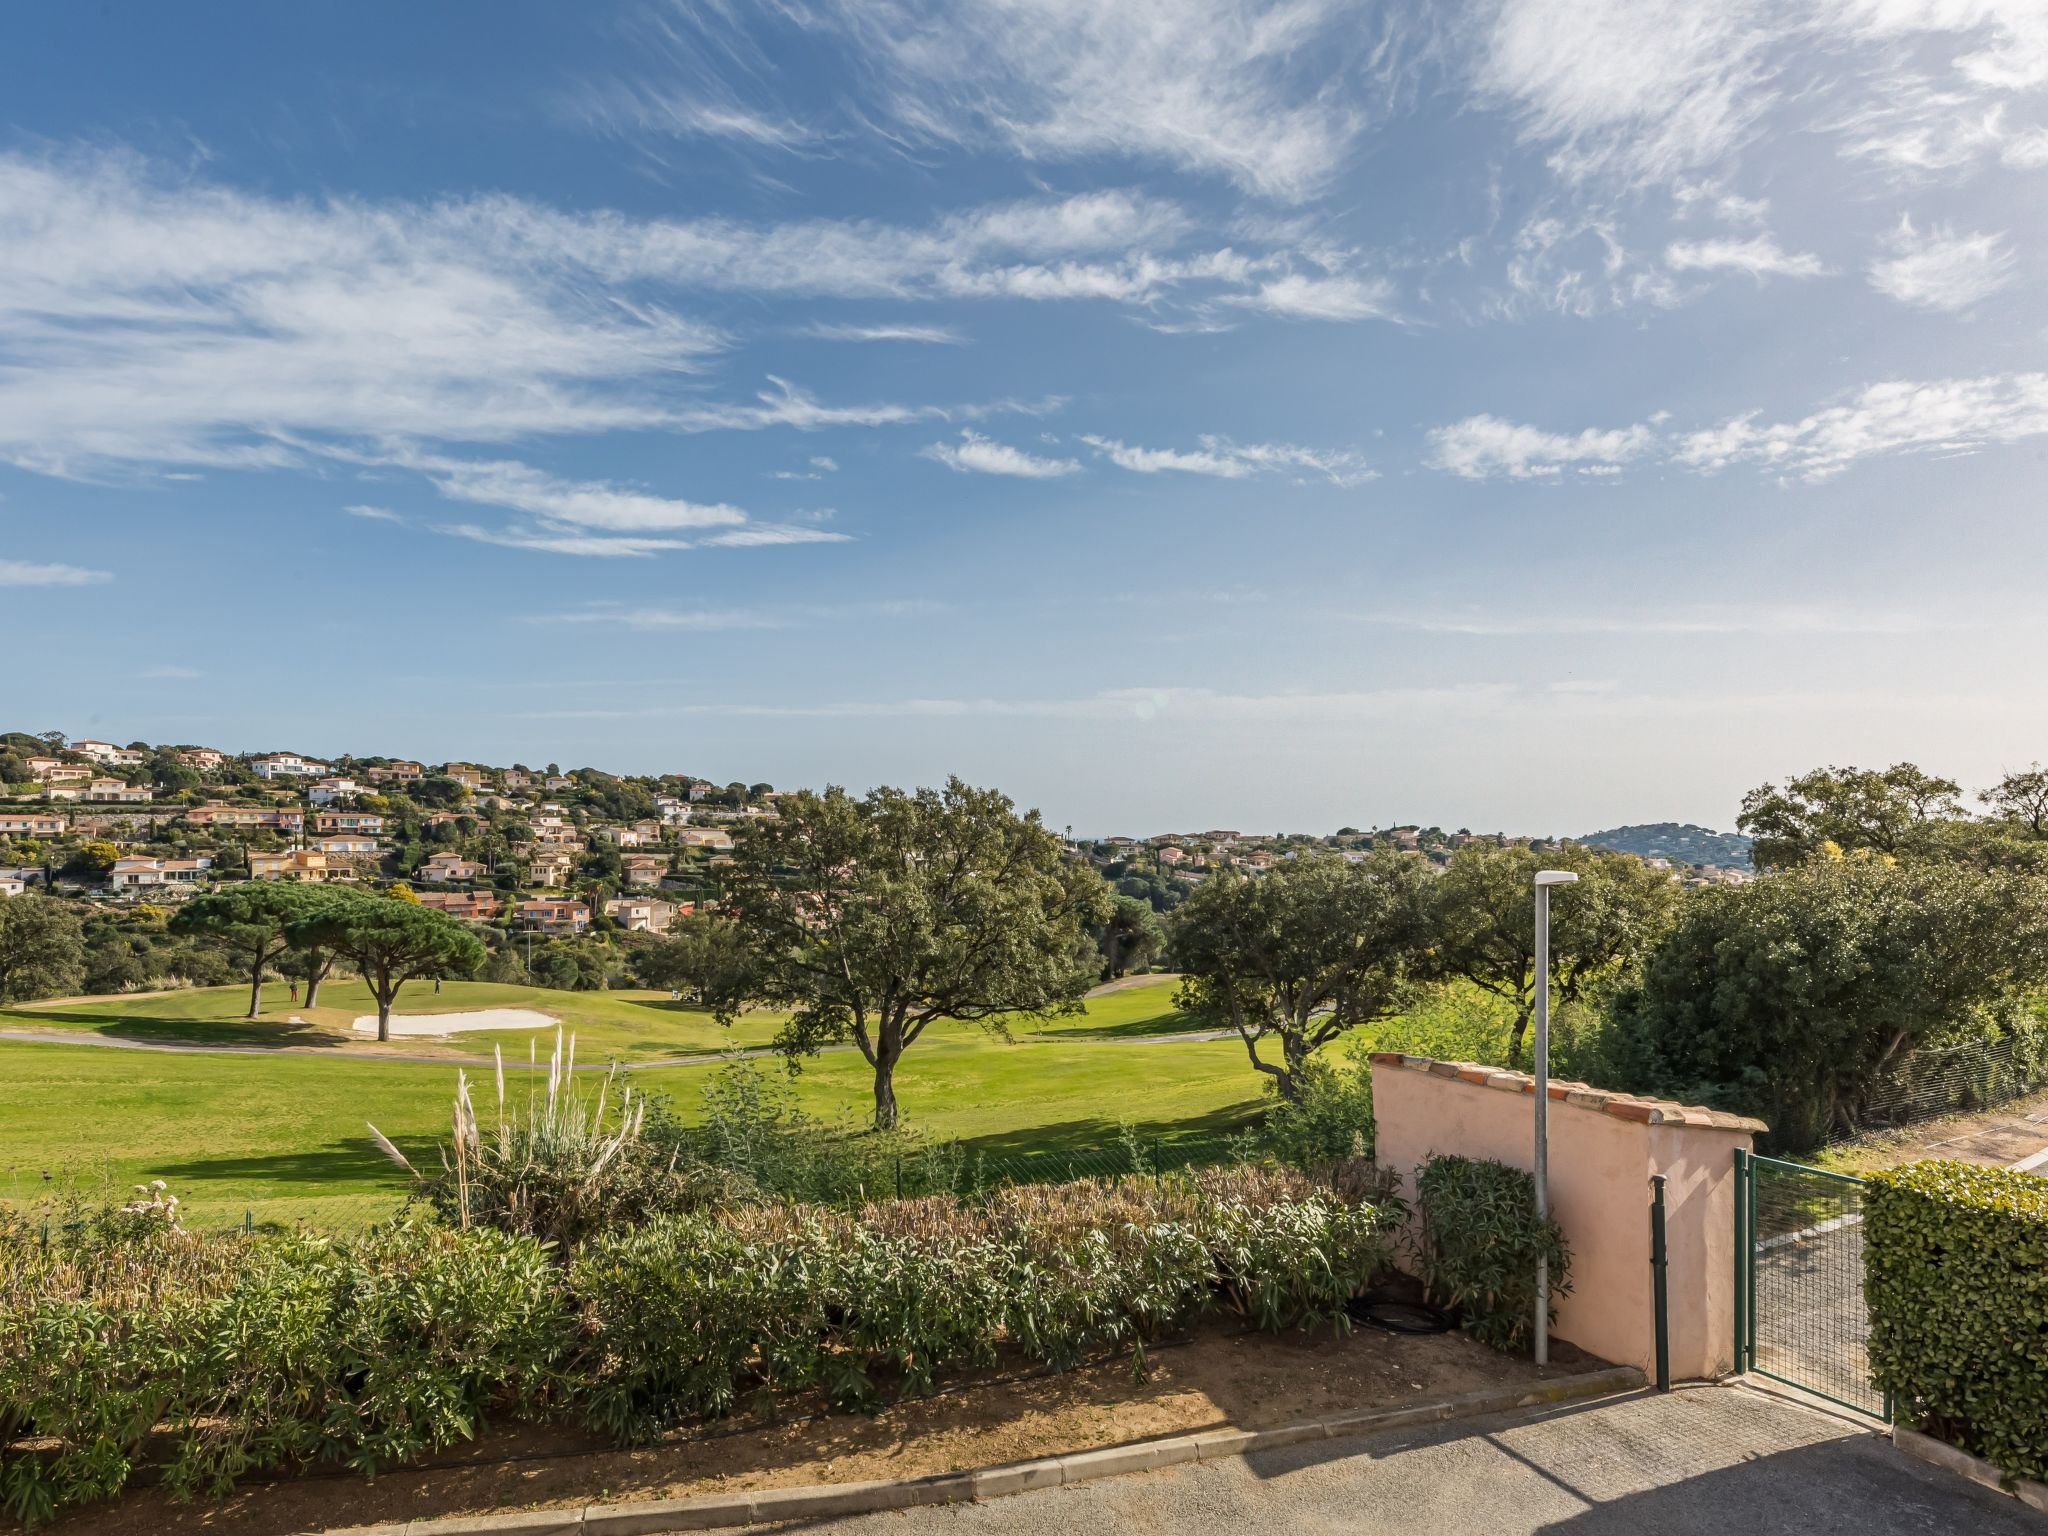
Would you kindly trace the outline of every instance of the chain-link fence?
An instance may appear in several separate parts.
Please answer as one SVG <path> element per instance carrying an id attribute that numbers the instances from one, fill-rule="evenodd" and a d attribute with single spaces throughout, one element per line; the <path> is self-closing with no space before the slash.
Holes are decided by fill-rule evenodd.
<path id="1" fill-rule="evenodd" d="M 1241 1161 L 1248 1155 L 1243 1140 L 1229 1137 L 1187 1138 L 1132 1136 L 1113 1142 L 992 1154 L 964 1143 L 941 1143 L 874 1157 L 800 1192 L 813 1203 L 852 1205 L 868 1200 L 950 1194 L 968 1199 L 1007 1184 L 1057 1183 L 1086 1178 L 1148 1177 Z M 0 1202 L 46 1235 L 79 1225 L 93 1212 L 141 1200 L 177 1198 L 181 1224 L 189 1231 L 217 1234 L 296 1228 L 340 1237 L 393 1221 L 407 1206 L 407 1185 L 396 1179 L 389 1188 L 333 1192 L 268 1190 L 249 1194 L 212 1193 L 202 1183 L 154 1189 L 96 1168 L 65 1171 L 0 1170 Z"/>
<path id="2" fill-rule="evenodd" d="M 1914 1052 L 1883 1078 L 1864 1103 L 1858 1135 L 1896 1129 L 1922 1121 L 1994 1109 L 2048 1088 L 2048 1050 L 2030 1036 L 2011 1035 Z"/>

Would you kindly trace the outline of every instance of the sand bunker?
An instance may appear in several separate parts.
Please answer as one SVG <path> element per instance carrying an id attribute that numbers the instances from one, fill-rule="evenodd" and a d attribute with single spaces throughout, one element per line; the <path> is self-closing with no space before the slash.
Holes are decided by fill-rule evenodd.
<path id="1" fill-rule="evenodd" d="M 390 1021 L 390 1037 L 443 1037 L 457 1033 L 483 1030 L 552 1028 L 559 1022 L 556 1018 L 536 1010 L 515 1008 L 495 1008 L 434 1014 L 392 1014 Z M 378 1019 L 374 1013 L 355 1018 L 352 1027 L 355 1032 L 375 1036 Z"/>

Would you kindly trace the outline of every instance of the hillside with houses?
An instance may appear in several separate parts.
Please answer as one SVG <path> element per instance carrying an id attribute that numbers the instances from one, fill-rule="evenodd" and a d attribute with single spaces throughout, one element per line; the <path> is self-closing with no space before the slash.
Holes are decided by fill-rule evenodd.
<path id="1" fill-rule="evenodd" d="M 751 820 L 776 816 L 778 793 L 770 783 L 719 782 L 685 773 L 622 776 L 595 768 L 421 761 L 375 754 L 320 757 L 289 750 L 238 752 L 203 744 L 130 742 L 19 733 L 0 734 L 0 895 L 36 888 L 87 903 L 98 912 L 107 961 L 93 979 L 113 985 L 148 985 L 165 977 L 124 974 L 122 957 L 152 948 L 132 935 L 196 892 L 254 879 L 395 889 L 486 931 L 505 977 L 582 988 L 625 974 L 613 948 L 579 941 L 664 931 L 711 896 L 737 830 Z M 1308 852 L 1334 852 L 1354 862 L 1388 850 L 1440 871 L 1459 847 L 1516 842 L 1554 849 L 1556 841 L 1410 825 L 1319 833 L 1265 833 L 1219 828 L 1136 837 L 1066 838 L 1129 901 L 1164 915 L 1222 869 L 1259 873 Z M 1742 880 L 1748 870 L 1697 866 L 1656 859 L 1686 883 Z"/>

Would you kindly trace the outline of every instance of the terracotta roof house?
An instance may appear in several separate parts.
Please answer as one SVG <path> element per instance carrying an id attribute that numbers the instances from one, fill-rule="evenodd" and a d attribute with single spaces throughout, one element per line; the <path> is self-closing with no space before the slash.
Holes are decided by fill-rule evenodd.
<path id="1" fill-rule="evenodd" d="M 580 900 L 543 899 L 525 899 L 518 904 L 517 913 L 521 926 L 550 934 L 579 933 L 587 930 L 590 919 L 589 907 Z"/>

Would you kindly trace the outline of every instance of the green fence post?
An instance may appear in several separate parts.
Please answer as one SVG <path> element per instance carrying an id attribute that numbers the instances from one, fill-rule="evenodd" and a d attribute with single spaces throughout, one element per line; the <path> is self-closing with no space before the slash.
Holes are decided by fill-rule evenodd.
<path id="1" fill-rule="evenodd" d="M 1747 1312 L 1748 1307 L 1746 1254 L 1750 1239 L 1747 1195 L 1746 1152 L 1738 1147 L 1734 1152 L 1734 1372 L 1740 1375 L 1746 1371 Z"/>
<path id="2" fill-rule="evenodd" d="M 1656 1377 L 1656 1387 L 1659 1392 L 1670 1392 L 1670 1374 L 1668 1319 L 1665 1175 L 1658 1174 L 1651 1177 L 1653 1196 L 1651 1210 L 1651 1264 L 1653 1272 L 1654 1336 Z"/>
<path id="3" fill-rule="evenodd" d="M 253 1231 L 253 1210 L 245 1207 L 245 1215 L 243 1232 L 245 1236 L 250 1235 Z"/>
<path id="4" fill-rule="evenodd" d="M 895 1184 L 895 1196 L 898 1201 L 903 1200 L 903 1166 L 900 1152 L 895 1158 L 894 1166 Z"/>

